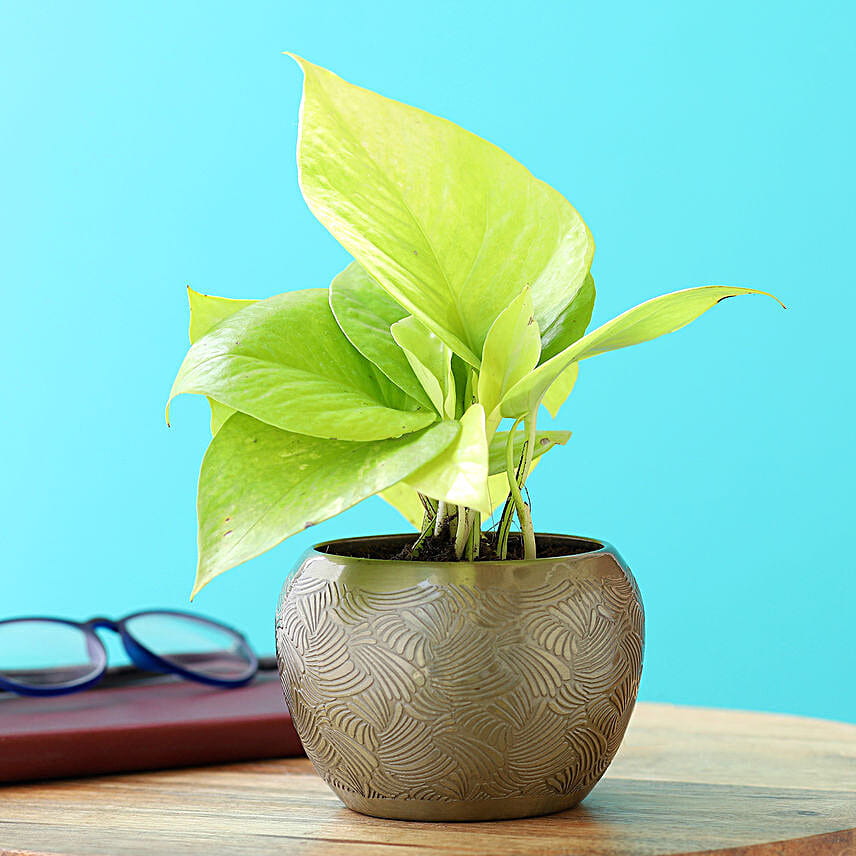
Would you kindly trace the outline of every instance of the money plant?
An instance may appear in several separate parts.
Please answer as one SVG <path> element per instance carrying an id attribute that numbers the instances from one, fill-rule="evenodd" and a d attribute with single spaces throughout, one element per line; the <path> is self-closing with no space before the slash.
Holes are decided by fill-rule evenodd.
<path id="1" fill-rule="evenodd" d="M 586 223 L 563 196 L 497 147 L 450 122 L 349 83 L 327 70 L 295 57 L 305 73 L 297 146 L 299 187 L 311 211 L 354 259 L 327 287 L 295 290 L 258 300 L 235 300 L 191 292 L 190 346 L 170 394 L 197 393 L 211 400 L 213 437 L 202 464 L 198 490 L 198 567 L 194 593 L 218 574 L 269 549 L 290 536 L 379 493 L 420 530 L 403 558 L 477 559 L 537 556 L 526 482 L 539 456 L 567 442 L 570 432 L 536 430 L 541 404 L 554 416 L 572 391 L 581 360 L 676 331 L 725 298 L 760 291 L 717 285 L 690 288 L 651 299 L 587 333 L 596 292 L 591 272 L 594 244 Z M 484 532 L 486 518 L 496 512 L 493 527 Z"/>

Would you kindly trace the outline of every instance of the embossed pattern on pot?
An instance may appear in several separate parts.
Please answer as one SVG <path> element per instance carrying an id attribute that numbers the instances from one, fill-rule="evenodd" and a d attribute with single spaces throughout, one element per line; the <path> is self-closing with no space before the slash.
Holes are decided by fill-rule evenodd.
<path id="1" fill-rule="evenodd" d="M 283 593 L 277 615 L 277 647 L 284 689 L 298 733 L 318 773 L 354 809 L 396 817 L 481 818 L 560 810 L 581 800 L 603 774 L 617 750 L 633 708 L 641 672 L 644 617 L 635 580 L 614 551 L 606 547 L 595 552 L 528 563 L 407 563 L 335 557 L 311 551 Z M 392 588 L 399 569 L 408 584 Z"/>

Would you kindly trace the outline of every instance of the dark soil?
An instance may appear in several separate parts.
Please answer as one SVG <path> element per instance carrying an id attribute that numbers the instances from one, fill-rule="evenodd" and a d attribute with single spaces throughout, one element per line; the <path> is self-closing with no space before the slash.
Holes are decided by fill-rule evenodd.
<path id="1" fill-rule="evenodd" d="M 413 546 L 419 536 L 415 533 L 411 536 L 390 536 L 329 543 L 318 547 L 321 552 L 338 555 L 386 560 L 405 560 L 425 562 L 455 562 L 454 545 L 447 533 L 426 538 L 414 555 Z M 537 558 L 554 558 L 590 552 L 601 548 L 602 544 L 587 539 L 548 535 L 536 535 Z M 480 555 L 475 561 L 498 561 L 496 532 L 486 532 L 482 534 Z M 514 561 L 523 559 L 523 544 L 519 533 L 510 533 L 507 560 Z"/>

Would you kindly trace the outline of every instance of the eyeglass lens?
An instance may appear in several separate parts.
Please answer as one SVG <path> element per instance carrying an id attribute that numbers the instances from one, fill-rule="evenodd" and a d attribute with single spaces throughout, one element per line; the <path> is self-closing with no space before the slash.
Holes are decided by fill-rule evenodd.
<path id="1" fill-rule="evenodd" d="M 47 619 L 22 619 L 0 623 L 0 676 L 21 685 L 37 687 L 52 686 L 81 681 L 95 677 L 103 666 L 101 649 L 95 649 L 91 639 L 81 627 Z"/>
<path id="2" fill-rule="evenodd" d="M 124 622 L 125 630 L 139 643 L 152 652 L 171 663 L 194 673 L 222 680 L 240 680 L 252 674 L 256 666 L 253 655 L 246 644 L 238 636 L 228 629 L 203 619 L 179 614 L 151 612 L 133 616 Z"/>

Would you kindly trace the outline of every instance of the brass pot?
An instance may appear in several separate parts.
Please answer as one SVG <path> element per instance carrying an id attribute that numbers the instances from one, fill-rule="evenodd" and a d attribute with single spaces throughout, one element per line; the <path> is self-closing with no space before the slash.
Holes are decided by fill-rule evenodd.
<path id="1" fill-rule="evenodd" d="M 276 641 L 281 678 L 295 726 L 315 769 L 349 808 L 378 817 L 427 821 L 480 820 L 533 816 L 569 809 L 585 797 L 601 777 L 619 748 L 635 702 L 642 664 L 644 624 L 643 606 L 635 580 L 617 552 L 606 543 L 564 536 L 538 535 L 541 551 L 567 553 L 557 558 L 498 562 L 415 562 L 367 557 L 413 541 L 413 536 L 390 536 L 329 542 L 307 551 L 284 587 L 277 610 Z"/>

